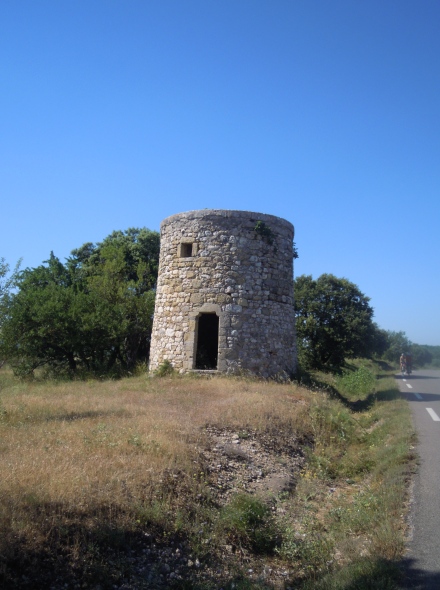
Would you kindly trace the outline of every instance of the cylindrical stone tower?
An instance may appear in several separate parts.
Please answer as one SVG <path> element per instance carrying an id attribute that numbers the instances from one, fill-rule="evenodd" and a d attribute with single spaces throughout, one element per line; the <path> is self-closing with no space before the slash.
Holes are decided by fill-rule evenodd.
<path id="1" fill-rule="evenodd" d="M 174 215 L 162 221 L 160 259 L 150 356 L 150 370 L 155 370 L 167 359 L 177 371 L 184 372 L 194 370 L 233 373 L 249 371 L 263 377 L 292 374 L 296 369 L 295 319 L 293 301 L 293 244 L 294 228 L 290 222 L 271 215 L 241 211 L 204 209 Z"/>

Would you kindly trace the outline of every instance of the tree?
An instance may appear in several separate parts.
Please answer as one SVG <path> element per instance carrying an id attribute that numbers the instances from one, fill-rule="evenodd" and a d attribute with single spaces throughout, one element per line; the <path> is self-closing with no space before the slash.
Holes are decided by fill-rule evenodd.
<path id="1" fill-rule="evenodd" d="M 96 307 L 95 325 L 105 327 L 111 336 L 113 344 L 111 356 L 111 365 L 116 359 L 126 371 L 132 369 L 140 359 L 144 360 L 148 358 L 154 308 L 155 293 L 152 287 L 155 283 L 157 278 L 157 264 L 154 268 L 154 276 L 148 270 L 148 263 L 143 260 L 133 260 L 127 253 L 127 246 L 123 242 L 117 243 L 108 242 L 100 250 L 99 264 L 92 263 L 85 267 L 86 275 L 85 281 L 89 293 L 95 297 Z"/>
<path id="2" fill-rule="evenodd" d="M 433 359 L 433 355 L 427 346 L 423 345 L 416 344 L 412 344 L 411 349 L 413 364 L 414 366 L 421 367 L 428 364 L 428 365 L 432 363 Z"/>
<path id="3" fill-rule="evenodd" d="M 421 367 L 428 364 L 435 364 L 435 351 L 436 347 L 416 344 L 411 342 L 403 331 L 396 332 L 394 331 L 386 331 L 388 346 L 383 355 L 384 359 L 391 363 L 399 365 L 399 358 L 402 353 L 410 353 L 412 356 L 412 362 L 413 366 Z"/>
<path id="4" fill-rule="evenodd" d="M 21 260 L 18 261 L 12 273 L 8 276 L 10 269 L 9 264 L 7 264 L 4 258 L 0 258 L 0 343 L 1 341 L 1 334 L 2 326 L 7 316 L 8 305 L 12 290 L 16 283 L 21 262 Z M 4 365 L 4 360 L 0 355 L 0 367 Z"/>
<path id="5" fill-rule="evenodd" d="M 388 346 L 386 350 L 383 355 L 383 358 L 389 362 L 397 364 L 399 367 L 399 359 L 401 354 L 404 353 L 409 352 L 412 346 L 411 342 L 403 331 L 386 331 L 387 336 Z"/>
<path id="6" fill-rule="evenodd" d="M 343 366 L 345 359 L 372 355 L 384 347 L 384 335 L 372 321 L 373 309 L 369 303 L 370 299 L 363 294 L 356 285 L 344 278 L 338 278 L 330 274 L 323 274 L 316 281 L 310 276 L 302 275 L 295 280 L 295 304 L 297 339 L 300 361 L 310 368 L 339 368 Z"/>
<path id="7" fill-rule="evenodd" d="M 113 258 L 115 250 L 121 253 L 124 262 L 123 267 L 120 271 L 120 278 L 129 281 L 137 281 L 139 289 L 146 291 L 155 287 L 158 271 L 160 240 L 159 233 L 145 228 L 130 228 L 125 231 L 114 231 L 101 242 L 96 244 L 88 242 L 71 252 L 71 256 L 67 261 L 68 268 L 73 272 L 81 272 L 86 275 L 93 275 L 98 268 L 102 266 L 109 257 Z"/>
<path id="8" fill-rule="evenodd" d="M 389 345 L 387 336 L 387 332 L 379 327 L 375 322 L 372 323 L 372 329 L 369 334 L 369 338 L 367 342 L 367 349 L 369 352 L 366 357 L 376 356 L 381 358 L 388 348 Z"/>
<path id="9" fill-rule="evenodd" d="M 432 360 L 428 362 L 430 363 L 429 364 L 435 367 L 440 367 L 440 346 L 424 345 L 424 347 L 430 354 L 432 358 Z"/>
<path id="10" fill-rule="evenodd" d="M 17 263 L 12 273 L 8 276 L 10 270 L 10 266 L 6 262 L 4 258 L 0 258 L 0 305 L 5 304 L 10 295 L 12 290 L 16 283 L 19 271 L 19 269 L 21 262 L 21 258 Z M 1 323 L 1 308 L 0 306 L 0 321 Z"/>
<path id="11" fill-rule="evenodd" d="M 128 372 L 139 362 L 145 362 L 148 357 L 154 307 L 154 288 L 157 277 L 159 249 L 159 234 L 146 229 L 130 229 L 125 232 L 114 232 L 99 244 L 88 243 L 74 251 L 64 266 L 52 252 L 48 261 L 36 268 L 23 270 L 17 281 L 18 291 L 8 301 L 8 311 L 0 339 L 0 349 L 10 362 L 15 371 L 20 374 L 30 374 L 38 367 L 46 367 L 53 371 L 74 374 L 80 369 L 99 375 Z"/>

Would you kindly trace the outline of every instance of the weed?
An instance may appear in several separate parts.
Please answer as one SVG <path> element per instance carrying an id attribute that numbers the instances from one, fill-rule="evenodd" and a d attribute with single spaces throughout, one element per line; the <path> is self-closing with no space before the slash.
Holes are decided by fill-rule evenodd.
<path id="1" fill-rule="evenodd" d="M 375 386 L 376 380 L 375 376 L 370 370 L 363 366 L 361 366 L 354 372 L 347 372 L 342 376 L 337 379 L 337 387 L 341 392 L 349 395 L 351 399 L 367 395 L 373 391 Z"/>
<path id="2" fill-rule="evenodd" d="M 303 571 L 303 574 L 315 576 L 317 572 L 328 571 L 332 563 L 333 549 L 333 544 L 329 536 L 323 533 L 315 517 L 308 515 L 305 530 L 308 532 L 301 532 L 291 527 L 287 526 L 283 533 L 283 539 L 280 547 L 276 549 L 277 554 L 283 559 L 296 566 Z"/>
<path id="3" fill-rule="evenodd" d="M 165 359 L 159 366 L 155 372 L 155 376 L 160 377 L 164 377 L 172 375 L 174 373 L 174 369 L 172 363 L 167 359 Z"/>
<path id="4" fill-rule="evenodd" d="M 254 228 L 255 233 L 267 242 L 267 244 L 271 245 L 274 243 L 275 237 L 273 230 L 263 221 L 258 221 Z"/>
<path id="5" fill-rule="evenodd" d="M 317 579 L 308 580 L 300 586 L 301 590 L 346 590 L 350 589 L 357 590 L 396 590 L 398 587 L 398 582 L 401 574 L 398 565 L 383 558 L 369 559 L 371 558 L 364 558 L 352 563 L 348 564 L 343 568 L 337 571 Z"/>
<path id="6" fill-rule="evenodd" d="M 219 523 L 219 527 L 225 531 L 229 539 L 237 544 L 251 547 L 256 553 L 265 554 L 274 552 L 277 541 L 277 531 L 274 520 L 269 507 L 261 500 L 254 496 L 242 493 L 234 496 L 228 504 L 223 509 L 220 514 Z"/>

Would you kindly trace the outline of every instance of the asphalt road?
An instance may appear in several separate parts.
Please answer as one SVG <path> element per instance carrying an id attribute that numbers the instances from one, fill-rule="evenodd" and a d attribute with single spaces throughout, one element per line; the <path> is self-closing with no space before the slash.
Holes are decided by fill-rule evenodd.
<path id="1" fill-rule="evenodd" d="M 424 370 L 415 372 L 410 376 L 396 376 L 399 387 L 408 400 L 412 413 L 414 425 L 418 436 L 417 450 L 420 460 L 418 472 L 414 480 L 410 518 L 411 535 L 404 561 L 406 580 L 402 588 L 414 590 L 440 590 L 440 371 Z"/>

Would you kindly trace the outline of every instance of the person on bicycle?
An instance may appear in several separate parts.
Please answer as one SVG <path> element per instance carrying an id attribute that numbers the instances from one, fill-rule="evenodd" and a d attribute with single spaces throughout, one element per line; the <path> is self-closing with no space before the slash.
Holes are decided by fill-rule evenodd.
<path id="1" fill-rule="evenodd" d="M 402 374 L 404 374 L 406 372 L 407 368 L 406 356 L 403 352 L 400 357 L 400 369 Z"/>

